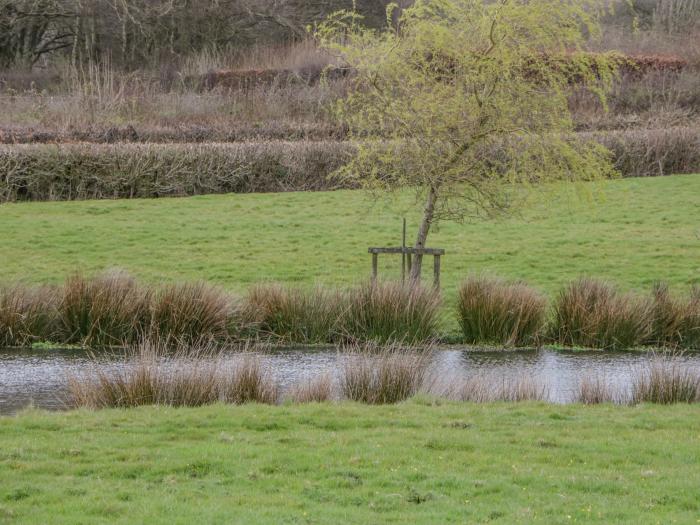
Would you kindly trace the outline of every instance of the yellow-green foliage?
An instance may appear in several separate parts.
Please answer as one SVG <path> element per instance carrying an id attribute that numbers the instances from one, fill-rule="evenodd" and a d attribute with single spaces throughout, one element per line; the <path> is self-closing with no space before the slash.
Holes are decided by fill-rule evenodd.
<path id="1" fill-rule="evenodd" d="M 480 0 L 418 0 L 382 32 L 362 28 L 355 13 L 340 11 L 326 21 L 316 33 L 323 45 L 342 57 L 357 73 L 353 91 L 335 105 L 335 114 L 358 137 L 364 138 L 354 159 L 342 170 L 348 177 L 358 179 L 367 188 L 383 190 L 409 186 L 429 195 L 428 202 L 435 200 L 434 218 L 426 207 L 427 224 L 443 217 L 459 218 L 477 213 L 504 211 L 512 207 L 514 197 L 507 189 L 514 183 L 532 184 L 552 180 L 589 180 L 611 173 L 608 150 L 590 140 L 568 137 L 573 125 L 567 104 L 567 94 L 574 83 L 588 88 L 605 102 L 605 93 L 614 75 L 615 61 L 611 56 L 580 53 L 585 33 L 594 36 L 599 32 L 595 2 L 584 0 L 562 2 L 555 0 L 484 2 Z"/>

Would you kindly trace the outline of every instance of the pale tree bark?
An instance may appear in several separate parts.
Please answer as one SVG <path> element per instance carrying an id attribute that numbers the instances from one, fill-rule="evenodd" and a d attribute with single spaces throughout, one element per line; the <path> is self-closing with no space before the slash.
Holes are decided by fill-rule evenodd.
<path id="1" fill-rule="evenodd" d="M 436 187 L 432 185 L 429 188 L 423 214 L 423 218 L 416 238 L 415 249 L 425 248 L 426 242 L 433 220 L 435 212 L 435 207 L 438 196 L 438 192 Z M 411 269 L 410 280 L 412 284 L 417 284 L 420 280 L 423 256 L 420 254 L 413 255 L 413 261 Z"/>

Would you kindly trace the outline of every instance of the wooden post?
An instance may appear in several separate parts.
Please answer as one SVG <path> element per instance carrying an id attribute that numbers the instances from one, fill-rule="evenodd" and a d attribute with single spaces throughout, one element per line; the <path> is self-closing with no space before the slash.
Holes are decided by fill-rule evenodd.
<path id="1" fill-rule="evenodd" d="M 402 284 L 406 283 L 405 282 L 406 270 L 406 220 L 404 217 L 403 221 L 402 240 Z"/>
<path id="2" fill-rule="evenodd" d="M 378 275 L 378 253 L 372 253 L 372 283 L 376 283 Z"/>
<path id="3" fill-rule="evenodd" d="M 441 263 L 440 257 L 442 257 L 438 254 L 434 254 L 434 286 L 436 290 L 440 290 L 440 261 Z"/>

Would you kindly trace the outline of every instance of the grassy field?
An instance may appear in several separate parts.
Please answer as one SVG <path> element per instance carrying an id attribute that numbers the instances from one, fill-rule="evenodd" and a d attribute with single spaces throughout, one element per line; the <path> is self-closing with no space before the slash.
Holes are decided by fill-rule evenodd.
<path id="1" fill-rule="evenodd" d="M 418 208 L 408 194 L 391 203 L 371 201 L 363 192 L 340 191 L 336 192 L 231 195 L 168 199 L 7 204 L 0 206 L 0 224 L 3 232 L 0 253 L 0 281 L 59 282 L 77 269 L 88 273 L 119 266 L 148 281 L 205 279 L 239 292 L 260 280 L 277 280 L 289 283 L 350 284 L 369 277 L 370 263 L 367 246 L 400 245 L 401 217 L 407 209 L 411 238 L 418 222 Z M 489 271 L 510 278 L 523 279 L 552 293 L 565 281 L 583 274 L 608 278 L 626 288 L 643 289 L 659 278 L 679 288 L 700 280 L 700 174 L 658 178 L 618 180 L 601 185 L 602 196 L 582 200 L 559 194 L 540 198 L 520 216 L 503 221 L 479 221 L 463 224 L 445 223 L 429 238 L 429 244 L 447 249 L 443 264 L 443 284 L 449 298 L 454 296 L 457 283 L 470 272 Z M 399 276 L 400 259 L 384 257 L 383 277 Z M 433 270 L 428 260 L 428 278 Z"/>
<path id="2" fill-rule="evenodd" d="M 195 409 L 154 408 L 58 413 L 28 412 L 16 417 L 0 418 L 0 522 L 13 523 L 465 523 L 697 523 L 700 519 L 697 489 L 700 483 L 700 408 L 690 405 L 629 407 L 526 404 L 473 405 L 444 403 L 434 407 L 421 398 L 398 406 L 370 407 L 352 404 L 267 407 L 253 404 L 240 407 L 214 406 Z"/>

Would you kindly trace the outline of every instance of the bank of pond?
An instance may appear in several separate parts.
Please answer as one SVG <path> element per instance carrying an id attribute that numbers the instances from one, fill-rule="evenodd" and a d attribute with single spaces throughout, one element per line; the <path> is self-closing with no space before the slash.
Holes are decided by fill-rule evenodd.
<path id="1" fill-rule="evenodd" d="M 189 345 L 214 342 L 221 344 L 244 341 L 264 341 L 282 344 L 341 344 L 364 343 L 417 345 L 437 341 L 508 348 L 550 345 L 618 350 L 642 347 L 691 349 L 700 348 L 700 288 L 695 287 L 686 295 L 675 295 L 661 282 L 647 294 L 623 293 L 609 283 L 585 277 L 571 282 L 551 299 L 529 285 L 488 276 L 469 276 L 459 287 L 456 305 L 444 305 L 439 293 L 428 287 L 404 285 L 396 282 L 365 283 L 340 290 L 326 287 L 301 288 L 268 283 L 256 285 L 240 297 L 203 282 L 149 286 L 121 271 L 113 271 L 90 277 L 75 274 L 59 286 L 27 286 L 20 284 L 0 286 L 0 347 L 25 347 L 40 343 L 89 347 L 122 346 L 149 340 L 165 345 Z M 444 334 L 446 313 L 451 309 L 460 326 Z"/>

